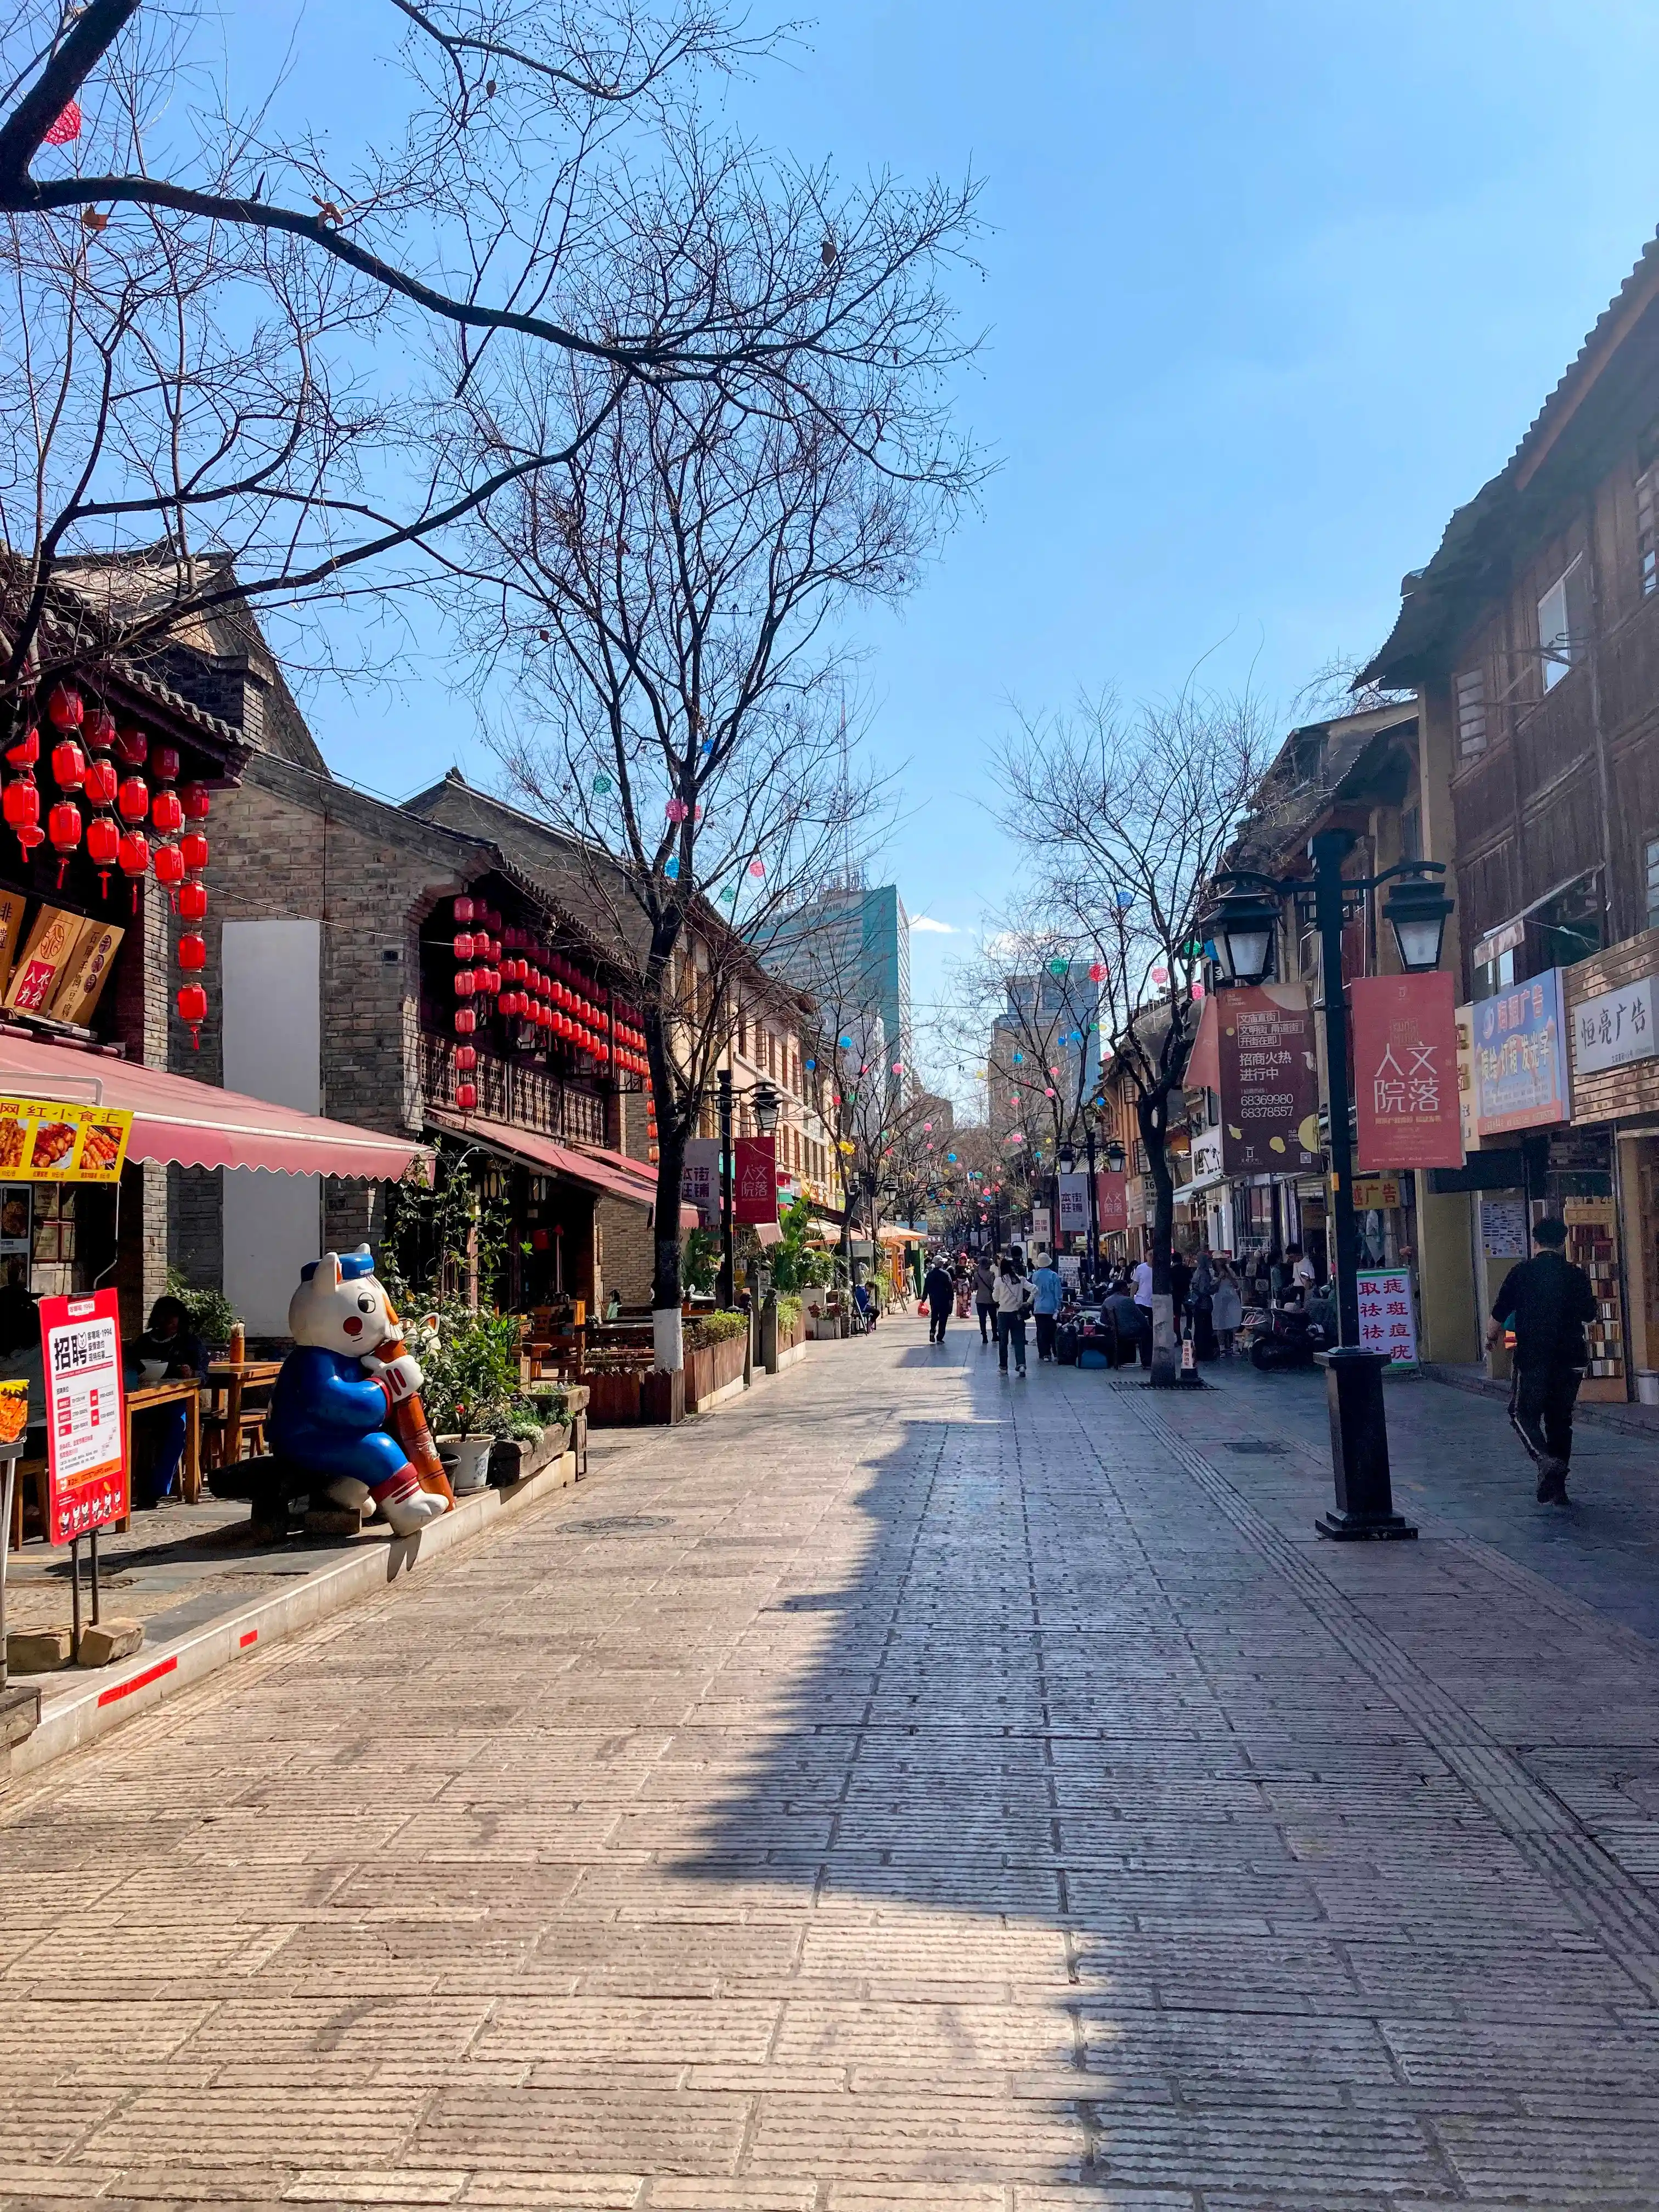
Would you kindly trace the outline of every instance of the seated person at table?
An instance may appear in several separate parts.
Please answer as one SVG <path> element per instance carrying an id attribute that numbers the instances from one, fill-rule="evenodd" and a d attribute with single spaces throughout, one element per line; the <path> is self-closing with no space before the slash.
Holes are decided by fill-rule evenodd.
<path id="1" fill-rule="evenodd" d="M 31 1457 L 44 1452 L 45 1394 L 40 1316 L 37 1302 L 21 1285 L 8 1285 L 0 1289 L 0 1380 L 27 1380 L 29 1392 L 28 1424 L 42 1431 L 38 1438 L 31 1438 L 26 1449 Z"/>
<path id="2" fill-rule="evenodd" d="M 147 1330 L 125 1351 L 125 1383 L 130 1391 L 144 1386 L 144 1366 L 162 1363 L 166 1380 L 188 1378 L 199 1383 L 206 1376 L 207 1354 L 179 1298 L 163 1295 L 152 1307 Z M 132 1503 L 136 1508 L 149 1508 L 173 1491 L 184 1451 L 188 1425 L 187 1408 L 181 1401 L 160 1407 L 153 1418 L 154 1460 L 147 1475 L 134 1470 Z"/>

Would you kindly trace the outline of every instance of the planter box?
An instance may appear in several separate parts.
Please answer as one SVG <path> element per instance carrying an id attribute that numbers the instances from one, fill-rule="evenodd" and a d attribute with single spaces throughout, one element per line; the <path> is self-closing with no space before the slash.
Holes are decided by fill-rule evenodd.
<path id="1" fill-rule="evenodd" d="M 684 1372 L 672 1376 L 642 1367 L 587 1372 L 584 1387 L 587 1394 L 586 1419 L 594 1425 L 673 1425 L 684 1418 L 686 1402 L 686 1377 Z"/>
<path id="2" fill-rule="evenodd" d="M 685 1355 L 684 1399 L 687 1408 L 702 1412 L 733 1384 L 741 1385 L 744 1366 L 745 1338 L 739 1334 L 700 1350 L 688 1350 Z"/>

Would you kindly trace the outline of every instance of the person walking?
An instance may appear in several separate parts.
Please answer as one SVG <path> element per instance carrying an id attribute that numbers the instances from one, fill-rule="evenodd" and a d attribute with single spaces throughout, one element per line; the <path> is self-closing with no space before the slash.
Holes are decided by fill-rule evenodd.
<path id="1" fill-rule="evenodd" d="M 992 1341 L 995 1335 L 996 1300 L 995 1296 L 996 1272 L 991 1258 L 982 1253 L 974 1267 L 973 1281 L 975 1303 L 983 1345 Z"/>
<path id="2" fill-rule="evenodd" d="M 1006 1374 L 1010 1346 L 1014 1349 L 1018 1378 L 1026 1376 L 1026 1315 L 1030 1309 L 1030 1289 L 1012 1257 L 1004 1257 L 1000 1263 L 995 1287 L 1000 1371 Z"/>
<path id="3" fill-rule="evenodd" d="M 1585 1271 L 1565 1259 L 1566 1224 L 1559 1218 L 1546 1217 L 1533 1226 L 1534 1255 L 1507 1274 L 1492 1304 L 1486 1335 L 1489 1346 L 1498 1343 L 1507 1323 L 1516 1336 L 1510 1420 L 1538 1468 L 1536 1498 L 1541 1503 L 1567 1504 L 1566 1483 L 1571 1452 L 1573 1406 L 1589 1360 L 1585 1327 L 1598 1313 L 1595 1291 Z"/>
<path id="4" fill-rule="evenodd" d="M 1230 1360 L 1234 1355 L 1236 1334 L 1242 1323 L 1243 1306 L 1243 1287 L 1231 1261 L 1222 1259 L 1212 1297 L 1211 1319 L 1220 1357 Z"/>
<path id="5" fill-rule="evenodd" d="M 1050 1254 L 1044 1254 L 1031 1279 L 1036 1352 L 1039 1363 L 1054 1362 L 1057 1320 L 1064 1298 L 1064 1283 Z"/>
<path id="6" fill-rule="evenodd" d="M 955 1298 L 955 1286 L 952 1275 L 941 1255 L 934 1255 L 923 1283 L 923 1294 L 930 1312 L 930 1343 L 943 1343 L 950 1312 Z"/>
<path id="7" fill-rule="evenodd" d="M 1133 1300 L 1139 1316 L 1139 1344 L 1140 1364 L 1150 1370 L 1153 1340 L 1153 1271 L 1150 1260 L 1143 1257 L 1133 1271 Z"/>
<path id="8" fill-rule="evenodd" d="M 1195 1263 L 1187 1304 L 1191 1318 L 1194 1359 L 1208 1363 L 1218 1357 L 1218 1346 L 1213 1317 L 1214 1296 L 1217 1282 L 1209 1249 L 1201 1247 Z"/>

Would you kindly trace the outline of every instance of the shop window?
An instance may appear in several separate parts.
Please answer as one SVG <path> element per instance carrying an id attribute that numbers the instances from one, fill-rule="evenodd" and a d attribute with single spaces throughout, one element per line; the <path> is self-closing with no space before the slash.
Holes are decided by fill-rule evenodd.
<path id="1" fill-rule="evenodd" d="M 1589 580 L 1587 562 L 1580 554 L 1537 602 L 1539 647 L 1543 665 L 1543 687 L 1547 692 L 1583 658 L 1589 631 Z"/>
<path id="2" fill-rule="evenodd" d="M 1571 965 L 1602 949 L 1605 941 L 1604 915 L 1597 878 L 1593 876 L 1571 886 L 1540 908 L 1531 920 L 1537 936 L 1539 956 L 1532 963 L 1534 972 L 1549 967 Z"/>
<path id="3" fill-rule="evenodd" d="M 1487 741 L 1487 704 L 1486 672 L 1482 665 L 1461 672 L 1454 678 L 1458 757 L 1461 763 L 1471 760 L 1484 753 Z"/>

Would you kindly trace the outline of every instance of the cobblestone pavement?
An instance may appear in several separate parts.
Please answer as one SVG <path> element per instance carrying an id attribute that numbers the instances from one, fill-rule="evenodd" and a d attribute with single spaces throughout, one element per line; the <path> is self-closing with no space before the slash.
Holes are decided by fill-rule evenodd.
<path id="1" fill-rule="evenodd" d="M 596 1450 L 597 1480 L 51 1771 L 0 1814 L 0 2203 L 583 2208 L 583 2212 L 1202 2212 L 1456 2204 L 1651 2208 L 1659 2191 L 1659 1646 L 1445 1515 L 1414 1546 L 1322 1547 L 1310 1533 L 1328 1481 L 1305 1440 L 1317 1399 L 1237 1376 L 1189 1397 L 1048 1367 L 1004 1382 L 970 1328 L 930 1350 L 919 1322 L 888 1321 L 872 1342 L 816 1347 L 805 1364 L 714 1419 Z M 1501 1412 L 1472 1401 L 1482 1452 L 1502 1449 Z M 1510 1468 L 1503 1496 L 1517 1526 L 1536 1511 Z"/>

